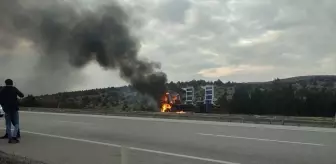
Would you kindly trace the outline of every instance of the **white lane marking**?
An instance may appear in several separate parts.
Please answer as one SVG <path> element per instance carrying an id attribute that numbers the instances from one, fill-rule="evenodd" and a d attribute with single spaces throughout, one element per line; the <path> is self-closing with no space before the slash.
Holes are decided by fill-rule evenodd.
<path id="1" fill-rule="evenodd" d="M 242 137 L 238 136 L 224 135 L 209 134 L 201 133 L 196 133 L 203 136 L 219 137 L 228 138 L 240 139 L 253 140 L 261 141 L 272 142 L 286 143 L 293 144 L 309 145 L 312 146 L 325 146 L 324 144 L 310 143 L 300 142 L 290 141 L 276 140 L 270 139 L 256 138 Z"/>
<path id="2" fill-rule="evenodd" d="M 207 158 L 198 157 L 186 155 L 180 154 L 171 153 L 167 152 L 158 151 L 146 149 L 131 147 L 130 148 L 130 149 L 140 151 L 152 153 L 161 154 L 170 156 L 174 156 L 183 158 L 187 158 L 191 159 L 204 161 L 216 163 L 227 164 L 238 164 L 240 163 L 235 163 L 226 161 L 218 160 Z"/>
<path id="3" fill-rule="evenodd" d="M 157 118 L 139 117 L 119 116 L 101 115 L 79 114 L 62 113 L 44 112 L 39 112 L 19 111 L 22 113 L 34 114 L 47 115 L 56 115 L 60 116 L 77 117 L 82 117 L 101 118 L 129 120 L 150 121 L 168 122 L 177 123 L 186 123 L 193 124 L 210 125 L 223 126 L 236 127 L 255 128 L 268 129 L 281 130 L 300 131 L 315 132 L 332 133 L 336 133 L 336 129 L 328 128 L 303 127 L 290 126 L 274 125 L 253 124 L 245 123 L 220 122 L 212 121 L 189 120 L 182 120 L 163 118 Z"/>
<path id="4" fill-rule="evenodd" d="M 168 152 L 154 150 L 141 148 L 133 147 L 129 147 L 130 150 L 140 151 L 145 152 L 159 154 L 165 155 L 172 156 L 197 160 L 208 162 L 223 164 L 239 164 L 241 163 L 237 163 L 220 160 L 199 157 L 181 154 L 172 153 Z M 53 138 L 69 140 L 87 143 L 101 145 L 105 146 L 121 148 L 122 147 L 121 145 L 108 143 L 96 141 L 89 140 L 76 138 L 62 136 L 49 134 L 34 132 L 30 131 L 26 131 L 22 130 L 21 132 L 37 135 L 49 137 Z M 0 128 L 3 129 L 5 128 Z"/>

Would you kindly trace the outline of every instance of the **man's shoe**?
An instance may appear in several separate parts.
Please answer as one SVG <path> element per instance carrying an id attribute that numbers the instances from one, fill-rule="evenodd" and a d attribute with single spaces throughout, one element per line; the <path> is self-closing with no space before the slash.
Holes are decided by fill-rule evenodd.
<path id="1" fill-rule="evenodd" d="M 0 139 L 8 139 L 8 135 L 7 132 L 4 136 L 0 137 Z"/>
<path id="2" fill-rule="evenodd" d="M 13 144 L 19 143 L 20 141 L 16 138 L 11 138 L 13 139 L 9 139 L 8 143 Z"/>
<path id="3" fill-rule="evenodd" d="M 21 138 L 20 131 L 18 131 L 17 136 L 17 138 Z"/>

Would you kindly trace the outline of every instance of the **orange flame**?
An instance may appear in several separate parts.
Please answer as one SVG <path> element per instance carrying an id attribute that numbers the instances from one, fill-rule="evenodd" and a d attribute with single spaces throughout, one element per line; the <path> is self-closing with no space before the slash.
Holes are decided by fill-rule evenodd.
<path id="1" fill-rule="evenodd" d="M 171 105 L 166 103 L 164 103 L 163 105 L 162 103 L 161 112 L 167 112 L 171 109 Z"/>
<path id="2" fill-rule="evenodd" d="M 173 104 L 178 103 L 180 102 L 178 97 L 175 95 L 173 95 L 171 99 L 173 100 L 169 100 L 168 96 L 171 94 L 167 92 L 167 93 L 162 96 L 161 103 L 161 112 L 171 112 L 172 106 Z M 186 112 L 183 111 L 179 111 L 175 113 L 179 113 L 181 114 Z"/>
<path id="3" fill-rule="evenodd" d="M 161 112 L 167 112 L 173 107 L 167 102 L 169 101 L 168 98 L 169 93 L 168 92 L 164 95 L 163 96 L 161 102 Z"/>

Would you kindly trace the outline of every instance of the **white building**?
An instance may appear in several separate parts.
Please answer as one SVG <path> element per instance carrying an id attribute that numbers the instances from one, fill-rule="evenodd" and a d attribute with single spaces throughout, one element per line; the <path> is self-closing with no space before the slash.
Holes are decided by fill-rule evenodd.
<path id="1" fill-rule="evenodd" d="M 211 103 L 212 104 L 214 104 L 215 98 L 214 85 L 208 85 L 201 87 L 205 90 L 204 103 L 208 102 L 207 101 Z"/>
<path id="2" fill-rule="evenodd" d="M 186 92 L 185 96 L 186 100 L 185 98 L 185 104 L 193 104 L 193 103 L 195 99 L 194 91 L 194 87 L 187 87 L 182 89 Z"/>

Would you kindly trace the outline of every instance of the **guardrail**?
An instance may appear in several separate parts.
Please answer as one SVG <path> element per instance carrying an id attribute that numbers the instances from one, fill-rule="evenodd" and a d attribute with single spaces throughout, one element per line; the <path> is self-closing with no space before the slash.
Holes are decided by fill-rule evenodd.
<path id="1" fill-rule="evenodd" d="M 302 126 L 310 126 L 325 127 L 336 128 L 336 119 L 332 118 L 310 117 L 304 117 L 282 116 L 270 116 L 248 115 L 214 114 L 192 113 L 173 113 L 151 112 L 116 112 L 109 110 L 96 110 L 82 109 L 84 110 L 76 109 L 70 109 L 48 108 L 21 108 L 21 110 L 28 111 L 50 112 L 63 113 L 91 114 L 112 115 L 116 116 L 139 117 L 163 118 L 170 119 L 200 120 L 207 121 L 233 122 L 249 123 L 262 124 L 285 125 Z"/>

